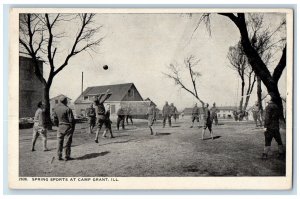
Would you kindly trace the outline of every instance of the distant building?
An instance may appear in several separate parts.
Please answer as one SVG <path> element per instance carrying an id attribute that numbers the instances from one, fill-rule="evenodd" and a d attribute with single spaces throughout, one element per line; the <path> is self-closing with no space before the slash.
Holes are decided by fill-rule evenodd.
<path id="1" fill-rule="evenodd" d="M 67 97 L 68 103 L 69 108 L 71 104 L 71 98 L 68 97 L 62 94 L 59 95 L 50 99 L 50 110 L 51 116 L 54 109 L 59 103 L 60 98 L 63 96 Z"/>
<path id="2" fill-rule="evenodd" d="M 232 106 L 220 106 L 222 107 L 218 107 L 216 108 L 220 111 L 217 114 L 218 118 L 223 119 L 232 119 L 234 118 L 234 114 L 233 114 L 235 110 L 236 112 L 237 108 L 238 107 Z"/>
<path id="3" fill-rule="evenodd" d="M 109 89 L 112 94 L 108 100 L 106 101 L 105 105 L 109 104 L 110 108 L 111 116 L 115 118 L 117 110 L 120 108 L 122 102 L 137 101 L 143 101 L 143 99 L 139 92 L 133 83 L 126 83 L 124 84 L 119 84 L 111 85 L 99 86 L 89 87 L 76 99 L 74 103 L 75 107 L 75 111 L 77 115 L 86 115 L 86 111 L 90 104 L 94 102 L 96 96 L 100 94 L 107 93 L 105 92 Z"/>
<path id="4" fill-rule="evenodd" d="M 35 111 L 36 111 L 38 102 L 43 100 L 43 90 L 44 86 L 43 85 L 36 76 L 34 72 L 35 71 L 34 66 L 33 60 L 30 58 L 19 56 L 19 118 L 30 117 L 34 117 Z M 38 61 L 39 68 L 41 72 L 42 74 L 43 72 L 43 63 L 42 61 Z"/>
<path id="5" fill-rule="evenodd" d="M 230 119 L 234 118 L 233 113 L 236 109 L 236 107 L 232 106 L 220 106 L 222 107 L 217 107 L 217 108 L 219 111 L 217 113 L 218 118 L 223 119 Z M 193 107 L 189 108 L 185 108 L 183 112 L 185 116 L 189 116 L 190 115 L 191 117 L 192 113 Z M 198 107 L 200 111 L 201 118 L 202 118 L 203 112 L 202 106 L 201 106 L 199 107 Z M 209 108 L 211 108 L 210 106 Z"/>

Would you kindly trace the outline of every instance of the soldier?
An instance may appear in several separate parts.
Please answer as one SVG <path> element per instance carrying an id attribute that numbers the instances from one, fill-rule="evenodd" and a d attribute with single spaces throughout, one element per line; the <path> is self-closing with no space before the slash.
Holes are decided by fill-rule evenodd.
<path id="1" fill-rule="evenodd" d="M 235 121 L 238 121 L 238 111 L 236 109 L 233 113 Z M 225 119 L 225 118 L 224 117 L 224 119 Z"/>
<path id="2" fill-rule="evenodd" d="M 211 120 L 212 122 L 215 121 L 215 125 L 218 125 L 218 121 L 217 112 L 219 111 L 216 106 L 216 103 L 213 103 L 213 107 L 210 109 L 211 115 Z"/>
<path id="3" fill-rule="evenodd" d="M 280 158 L 280 159 L 284 158 L 284 150 L 282 141 L 280 133 L 280 126 L 279 128 L 280 120 L 280 110 L 276 104 L 271 100 L 267 106 L 265 112 L 265 122 L 264 126 L 266 130 L 264 133 L 265 137 L 265 144 L 264 151 L 262 155 L 262 159 L 266 160 L 268 157 L 268 153 L 271 149 L 271 144 L 273 137 L 275 140 L 278 144 L 278 158 Z"/>
<path id="4" fill-rule="evenodd" d="M 258 120 L 260 124 L 259 126 L 262 126 L 262 122 L 260 116 L 260 110 L 261 112 L 259 105 L 259 104 L 256 100 L 256 102 L 253 108 L 252 109 L 253 117 L 254 121 L 255 119 L 256 127 L 258 127 L 258 123 L 257 122 Z"/>
<path id="5" fill-rule="evenodd" d="M 133 124 L 132 115 L 132 111 L 129 105 L 128 106 L 126 110 L 126 122 L 128 126 L 128 119 L 130 119 L 132 126 Z"/>
<path id="6" fill-rule="evenodd" d="M 154 104 L 150 104 L 147 112 L 148 118 L 148 126 L 150 129 L 151 135 L 157 135 L 157 132 L 154 133 L 153 131 L 153 127 L 152 127 L 156 119 L 156 109 Z"/>
<path id="7" fill-rule="evenodd" d="M 104 103 L 112 94 L 113 93 L 108 93 L 111 91 L 108 89 L 105 94 L 102 94 L 96 98 L 95 102 L 96 108 L 96 117 L 97 123 L 96 121 L 97 129 L 95 140 L 95 143 L 98 143 L 98 139 L 100 131 L 103 125 L 105 125 L 105 127 L 107 127 L 109 126 L 108 122 L 109 122 L 107 118 L 106 117 L 106 113 Z"/>
<path id="8" fill-rule="evenodd" d="M 123 131 L 125 128 L 125 111 L 127 111 L 123 108 L 122 104 L 121 107 L 118 109 L 117 114 L 118 118 L 117 119 L 117 130 L 119 130 L 120 122 L 122 127 Z"/>
<path id="9" fill-rule="evenodd" d="M 197 122 L 199 123 L 199 119 L 200 111 L 198 107 L 197 108 L 197 103 L 196 103 L 192 110 L 192 124 L 190 128 L 194 128 L 193 127 L 195 119 L 196 121 Z"/>
<path id="10" fill-rule="evenodd" d="M 202 107 L 204 115 L 203 120 L 204 118 L 204 126 L 202 132 L 202 140 L 203 140 L 206 128 L 208 128 L 210 132 L 211 138 L 213 140 L 212 122 L 211 120 L 210 113 L 209 108 L 208 110 L 209 105 L 208 103 L 204 104 L 205 103 L 202 103 Z"/>
<path id="11" fill-rule="evenodd" d="M 169 127 L 171 127 L 171 121 L 170 106 L 168 104 L 167 100 L 164 106 L 162 111 L 163 121 L 163 128 L 165 127 L 166 121 L 167 119 L 168 121 Z"/>
<path id="12" fill-rule="evenodd" d="M 43 150 L 45 151 L 49 151 L 49 149 L 47 147 L 47 131 L 45 127 L 45 113 L 44 106 L 43 102 L 39 102 L 37 106 L 38 108 L 35 113 L 34 120 L 33 132 L 32 147 L 31 151 L 35 151 L 35 145 L 36 141 L 40 134 L 42 136 L 43 144 Z"/>
<path id="13" fill-rule="evenodd" d="M 67 106 L 68 102 L 66 97 L 62 96 L 60 99 L 60 103 L 58 105 L 55 109 L 55 117 L 56 117 L 58 121 L 57 142 L 57 150 L 58 160 L 63 160 L 62 158 L 62 154 L 64 138 L 66 137 L 65 154 L 65 161 L 71 160 L 74 159 L 70 157 L 71 153 L 71 150 L 72 138 L 75 127 L 75 121 L 72 110 Z"/>
<path id="14" fill-rule="evenodd" d="M 96 114 L 94 106 L 93 108 L 93 104 L 92 102 L 89 108 L 88 107 L 87 113 L 89 125 L 89 131 L 91 135 L 92 133 L 92 131 L 95 126 L 96 120 Z"/>
<path id="15" fill-rule="evenodd" d="M 105 129 L 103 134 L 102 137 L 105 138 L 106 136 L 107 131 L 109 131 L 111 136 L 111 138 L 115 138 L 113 135 L 111 126 L 112 122 L 110 119 L 110 105 L 107 105 L 107 110 L 105 115 L 108 121 L 107 124 L 106 129 Z"/>
<path id="16" fill-rule="evenodd" d="M 170 108 L 171 117 L 173 117 L 176 124 L 176 121 L 178 112 L 176 106 L 175 107 L 173 103 L 171 103 Z"/>

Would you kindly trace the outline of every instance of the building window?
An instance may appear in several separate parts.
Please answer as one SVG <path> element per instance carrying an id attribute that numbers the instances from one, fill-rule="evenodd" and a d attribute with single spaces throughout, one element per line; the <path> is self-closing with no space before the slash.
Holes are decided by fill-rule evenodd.
<path id="1" fill-rule="evenodd" d="M 88 96 L 84 96 L 84 100 L 88 100 Z"/>
<path id="2" fill-rule="evenodd" d="M 115 108 L 116 110 L 115 105 L 110 105 L 110 107 L 111 111 L 110 109 L 111 114 L 114 114 L 116 112 Z"/>
<path id="3" fill-rule="evenodd" d="M 55 104 L 58 104 L 58 100 L 55 100 Z"/>

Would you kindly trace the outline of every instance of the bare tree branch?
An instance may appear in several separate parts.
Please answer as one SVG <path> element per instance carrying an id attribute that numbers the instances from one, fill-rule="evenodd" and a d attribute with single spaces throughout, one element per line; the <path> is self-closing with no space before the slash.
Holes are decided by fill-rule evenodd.
<path id="1" fill-rule="evenodd" d="M 191 89 L 190 89 L 185 85 L 180 77 L 179 70 L 174 64 L 170 64 L 169 69 L 171 73 L 172 74 L 164 73 L 163 73 L 165 76 L 173 80 L 174 80 L 175 84 L 180 86 L 181 88 L 185 90 L 193 96 L 203 104 L 205 103 L 199 98 L 199 97 L 197 89 L 196 78 L 200 76 L 201 74 L 193 69 L 199 62 L 201 60 L 195 58 L 193 55 L 191 55 L 184 60 L 185 66 L 185 67 L 188 71 L 187 72 L 189 73 L 193 88 Z"/>
<path id="2" fill-rule="evenodd" d="M 280 60 L 273 73 L 273 78 L 276 83 L 278 82 L 282 74 L 282 73 L 286 66 L 286 46 L 285 46 L 282 52 L 282 55 Z"/>

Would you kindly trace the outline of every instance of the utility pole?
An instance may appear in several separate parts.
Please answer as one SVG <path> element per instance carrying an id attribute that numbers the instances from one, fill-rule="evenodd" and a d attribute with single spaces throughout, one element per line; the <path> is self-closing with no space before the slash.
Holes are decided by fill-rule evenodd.
<path id="1" fill-rule="evenodd" d="M 81 88 L 81 94 L 83 94 L 83 73 L 82 71 L 82 75 Z"/>

